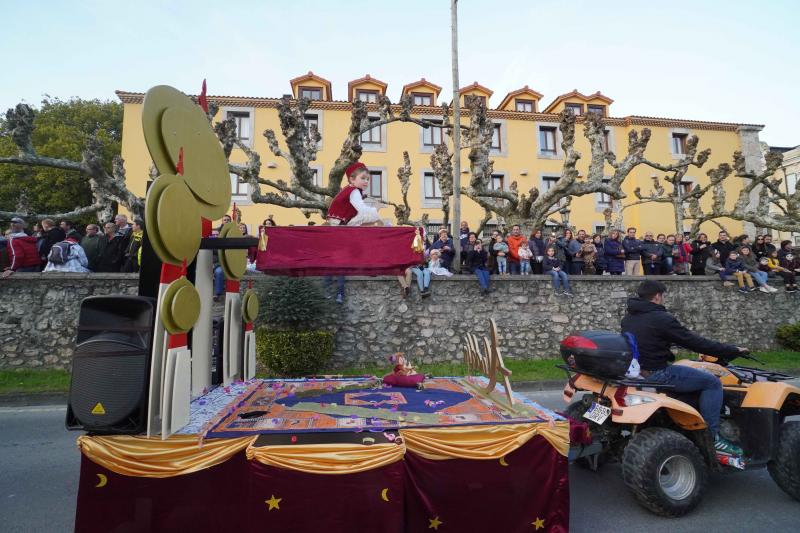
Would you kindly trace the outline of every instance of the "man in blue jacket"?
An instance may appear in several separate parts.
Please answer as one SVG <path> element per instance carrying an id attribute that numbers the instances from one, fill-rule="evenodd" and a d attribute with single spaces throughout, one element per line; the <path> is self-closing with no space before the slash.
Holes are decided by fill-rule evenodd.
<path id="1" fill-rule="evenodd" d="M 638 347 L 641 375 L 651 381 L 674 385 L 676 392 L 700 392 L 700 412 L 715 440 L 715 448 L 718 452 L 730 455 L 741 455 L 741 449 L 719 436 L 720 414 L 723 402 L 723 393 L 721 381 L 711 373 L 686 366 L 670 364 L 676 359 L 670 348 L 674 345 L 699 353 L 730 360 L 744 353 L 746 349 L 704 338 L 690 331 L 677 320 L 663 305 L 666 286 L 658 281 L 648 280 L 641 283 L 637 289 L 637 297 L 629 298 L 627 304 L 627 313 L 621 323 L 621 332 L 634 334 Z"/>
<path id="2" fill-rule="evenodd" d="M 627 229 L 626 237 L 623 240 L 622 244 L 625 251 L 625 275 L 641 275 L 641 251 L 642 241 L 636 238 L 636 228 L 631 227 Z"/>

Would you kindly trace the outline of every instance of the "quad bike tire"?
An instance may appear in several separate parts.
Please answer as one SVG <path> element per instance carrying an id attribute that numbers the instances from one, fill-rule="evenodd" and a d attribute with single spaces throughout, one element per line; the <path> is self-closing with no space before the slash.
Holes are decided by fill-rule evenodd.
<path id="1" fill-rule="evenodd" d="M 642 430 L 631 438 L 624 451 L 622 465 L 623 480 L 641 505 L 657 515 L 668 517 L 678 517 L 687 514 L 697 506 L 703 497 L 708 481 L 708 468 L 699 450 L 693 442 L 683 435 L 670 429 L 654 427 Z"/>
<path id="2" fill-rule="evenodd" d="M 577 421 L 589 423 L 590 430 L 594 433 L 599 426 L 593 422 L 583 419 L 583 416 L 588 409 L 587 405 L 581 400 L 572 403 L 564 410 L 563 414 Z M 602 465 L 608 461 L 607 452 L 601 452 L 597 458 L 596 467 L 593 467 L 592 462 L 586 457 L 582 457 L 575 460 L 574 464 L 587 469 L 596 471 Z"/>
<path id="3" fill-rule="evenodd" d="M 768 470 L 771 477 L 781 489 L 796 500 L 800 500 L 800 421 L 785 422 L 781 427 L 777 449 L 773 460 L 768 463 Z"/>

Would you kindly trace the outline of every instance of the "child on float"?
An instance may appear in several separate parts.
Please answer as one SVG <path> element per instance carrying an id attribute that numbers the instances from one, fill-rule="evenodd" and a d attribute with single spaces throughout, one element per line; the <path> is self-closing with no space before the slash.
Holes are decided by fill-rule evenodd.
<path id="1" fill-rule="evenodd" d="M 364 201 L 364 191 L 369 184 L 369 172 L 367 166 L 360 162 L 356 162 L 347 167 L 345 172 L 349 184 L 343 188 L 332 201 L 327 214 L 327 224 L 332 225 L 361 226 L 366 225 L 383 225 L 376 208 L 368 206 Z"/>
<path id="2" fill-rule="evenodd" d="M 520 275 L 531 275 L 531 261 L 533 257 L 533 254 L 529 246 L 529 241 L 525 240 L 520 243 L 517 253 L 519 258 L 520 268 Z"/>
<path id="3" fill-rule="evenodd" d="M 501 275 L 508 275 L 508 268 L 507 257 L 509 250 L 508 244 L 504 240 L 503 235 L 496 235 L 494 245 L 493 243 L 493 248 L 496 253 L 496 257 L 498 272 Z"/>
<path id="4" fill-rule="evenodd" d="M 553 246 L 547 248 L 546 255 L 543 261 L 543 270 L 545 274 L 551 274 L 554 291 L 556 295 L 573 296 L 570 285 L 568 275 L 564 270 L 564 262 L 557 258 L 555 252 L 557 252 Z"/>

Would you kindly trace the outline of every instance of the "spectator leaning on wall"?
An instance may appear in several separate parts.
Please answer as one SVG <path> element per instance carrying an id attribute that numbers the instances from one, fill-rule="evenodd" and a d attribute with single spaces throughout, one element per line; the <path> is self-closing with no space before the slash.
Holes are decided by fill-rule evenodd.
<path id="1" fill-rule="evenodd" d="M 36 272 L 40 270 L 40 259 L 37 249 L 37 241 L 36 237 L 29 236 L 24 232 L 25 222 L 20 218 L 16 217 L 11 219 L 11 231 L 7 238 L 7 252 L 9 264 L 2 273 L 3 277 L 7 277 L 16 272 Z"/>

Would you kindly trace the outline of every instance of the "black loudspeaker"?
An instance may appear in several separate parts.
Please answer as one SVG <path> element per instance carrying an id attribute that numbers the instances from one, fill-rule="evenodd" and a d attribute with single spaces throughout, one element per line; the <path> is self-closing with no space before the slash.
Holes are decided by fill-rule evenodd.
<path id="1" fill-rule="evenodd" d="M 97 434 L 137 434 L 146 431 L 150 367 L 156 304 L 155 299 L 149 297 L 115 295 L 85 298 L 81 304 L 76 347 L 74 352 L 66 424 L 68 429 L 80 429 Z"/>

